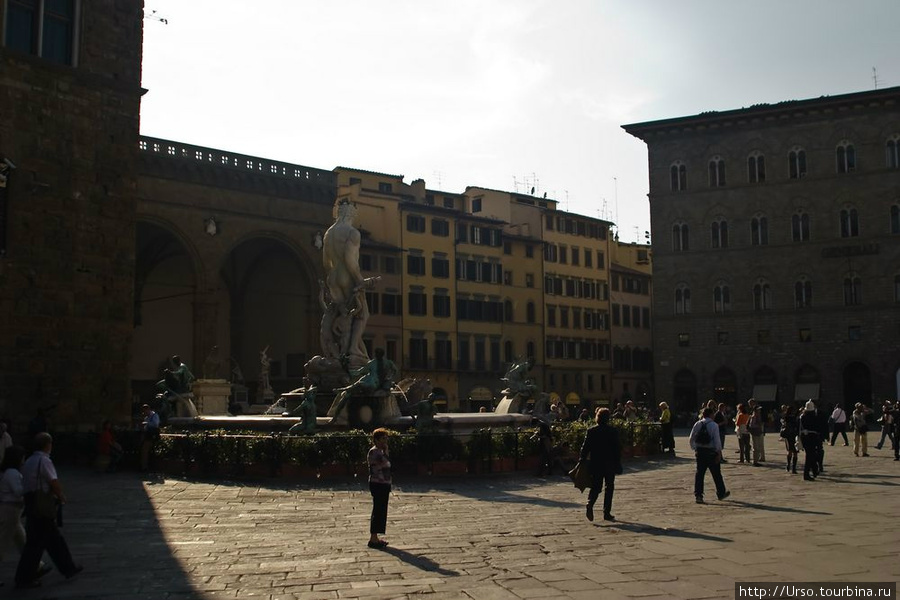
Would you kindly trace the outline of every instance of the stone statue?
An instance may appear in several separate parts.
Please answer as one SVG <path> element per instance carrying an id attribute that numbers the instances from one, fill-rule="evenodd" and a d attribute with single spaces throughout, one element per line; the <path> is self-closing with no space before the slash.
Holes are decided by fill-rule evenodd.
<path id="1" fill-rule="evenodd" d="M 434 418 L 436 412 L 436 408 L 434 404 L 434 394 L 430 393 L 425 399 L 418 403 L 415 425 L 416 430 L 420 432 L 433 430 L 436 424 Z"/>
<path id="2" fill-rule="evenodd" d="M 317 425 L 317 412 L 315 399 L 317 394 L 317 389 L 315 385 L 310 385 L 307 379 L 307 386 L 304 392 L 303 400 L 296 410 L 291 415 L 299 415 L 302 419 L 301 423 L 296 424 L 290 428 L 289 433 L 295 434 L 304 433 L 309 434 L 315 432 Z"/>
<path id="3" fill-rule="evenodd" d="M 414 407 L 428 396 L 432 392 L 433 386 L 430 379 L 406 378 L 399 382 L 396 386 L 404 393 L 401 397 L 401 401 L 397 404 L 402 414 L 407 415 L 411 414 Z"/>
<path id="4" fill-rule="evenodd" d="M 164 369 L 164 378 L 156 383 L 156 388 L 161 391 L 162 401 L 167 402 L 174 401 L 178 409 L 176 412 L 181 415 L 195 417 L 198 413 L 192 400 L 191 385 L 196 379 L 187 366 L 177 354 L 171 357 L 171 368 Z"/>
<path id="5" fill-rule="evenodd" d="M 259 388 L 263 396 L 274 394 L 270 382 L 270 359 L 267 354 L 269 347 L 268 346 L 260 352 L 260 371 Z"/>
<path id="6" fill-rule="evenodd" d="M 219 379 L 220 374 L 221 362 L 219 356 L 219 349 L 217 345 L 213 345 L 209 354 L 204 361 L 203 368 L 203 379 Z"/>
<path id="7" fill-rule="evenodd" d="M 335 388 L 336 396 L 333 404 L 327 415 L 336 419 L 343 409 L 353 391 L 360 389 L 365 393 L 375 396 L 389 396 L 394 380 L 399 374 L 395 364 L 390 360 L 384 357 L 384 351 L 381 347 L 375 350 L 375 358 L 370 360 L 366 364 L 350 373 L 352 377 L 359 377 L 356 381 L 343 388 Z"/>
<path id="8" fill-rule="evenodd" d="M 241 369 L 239 364 L 235 358 L 230 357 L 232 382 L 239 384 L 244 384 L 244 377 Z"/>
<path id="9" fill-rule="evenodd" d="M 500 393 L 504 395 L 512 397 L 519 395 L 524 400 L 535 396 L 537 388 L 533 381 L 527 377 L 532 365 L 532 359 L 527 358 L 513 363 L 510 367 L 506 375 L 502 380 L 507 382 L 508 387 Z"/>
<path id="10" fill-rule="evenodd" d="M 357 208 L 344 197 L 336 203 L 336 221 L 325 233 L 323 239 L 323 264 L 327 275 L 324 288 L 319 295 L 324 314 L 321 328 L 322 350 L 326 358 L 335 358 L 345 354 L 349 357 L 351 366 L 358 367 L 365 364 L 369 357 L 362 339 L 369 316 L 369 311 L 364 291 L 371 287 L 378 278 L 363 278 L 359 266 L 360 232 L 352 225 Z"/>

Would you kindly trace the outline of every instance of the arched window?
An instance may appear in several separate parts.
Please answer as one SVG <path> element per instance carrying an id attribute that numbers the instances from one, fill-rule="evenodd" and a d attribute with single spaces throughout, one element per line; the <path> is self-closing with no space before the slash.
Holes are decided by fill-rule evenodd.
<path id="1" fill-rule="evenodd" d="M 900 205 L 891 205 L 890 212 L 890 230 L 891 234 L 900 234 Z"/>
<path id="2" fill-rule="evenodd" d="M 858 210 L 852 207 L 846 207 L 840 211 L 840 225 L 841 237 L 857 237 L 859 233 Z"/>
<path id="3" fill-rule="evenodd" d="M 728 227 L 727 223 L 728 222 L 721 218 L 720 219 L 713 221 L 711 225 L 711 244 L 712 248 L 724 248 L 728 247 Z"/>
<path id="4" fill-rule="evenodd" d="M 691 293 L 689 287 L 685 284 L 679 284 L 675 291 L 675 314 L 689 314 L 691 311 Z"/>
<path id="5" fill-rule="evenodd" d="M 714 289 L 714 311 L 717 313 L 723 313 L 731 309 L 730 296 L 730 290 L 729 286 L 723 283 L 718 283 Z"/>
<path id="6" fill-rule="evenodd" d="M 754 310 L 759 311 L 768 310 L 772 310 L 772 300 L 771 289 L 769 283 L 763 280 L 759 280 L 754 286 L 753 288 Z"/>
<path id="7" fill-rule="evenodd" d="M 673 225 L 673 251 L 685 251 L 689 250 L 689 229 L 687 224 L 681 223 L 677 223 Z"/>
<path id="8" fill-rule="evenodd" d="M 857 306 L 862 303 L 861 294 L 861 279 L 855 273 L 850 273 L 845 278 L 843 283 L 844 301 L 845 306 Z"/>
<path id="9" fill-rule="evenodd" d="M 535 323 L 535 304 L 530 301 L 527 303 L 526 314 L 527 312 L 526 319 L 528 323 Z"/>
<path id="10" fill-rule="evenodd" d="M 670 168 L 670 186 L 672 191 L 684 191 L 687 189 L 686 174 L 686 165 L 679 161 L 675 161 Z"/>
<path id="11" fill-rule="evenodd" d="M 508 322 L 513 322 L 514 320 L 513 308 L 513 304 L 511 300 L 507 299 L 504 302 L 504 320 Z"/>
<path id="12" fill-rule="evenodd" d="M 812 307 L 812 283 L 805 277 L 801 277 L 800 280 L 796 281 L 794 286 L 795 308 L 801 309 Z"/>
<path id="13" fill-rule="evenodd" d="M 797 145 L 788 152 L 789 166 L 789 175 L 790 179 L 797 179 L 804 178 L 807 173 L 806 151 Z"/>
<path id="14" fill-rule="evenodd" d="M 725 174 L 725 161 L 719 156 L 714 156 L 709 162 L 709 187 L 722 187 L 726 185 Z"/>
<path id="15" fill-rule="evenodd" d="M 852 143 L 846 140 L 842 140 L 836 148 L 836 165 L 837 173 L 849 173 L 856 170 L 856 162 L 855 149 Z"/>
<path id="16" fill-rule="evenodd" d="M 810 218 L 808 214 L 802 211 L 792 215 L 792 237 L 793 241 L 798 242 L 809 241 L 810 237 Z"/>
<path id="17" fill-rule="evenodd" d="M 885 144 L 886 156 L 886 166 L 890 169 L 896 169 L 900 168 L 900 134 L 895 134 L 888 139 Z"/>
<path id="18" fill-rule="evenodd" d="M 751 183 L 760 183 L 765 182 L 766 178 L 765 171 L 765 159 L 763 154 L 759 152 L 753 152 L 748 157 L 748 181 Z"/>
<path id="19" fill-rule="evenodd" d="M 751 222 L 751 243 L 755 246 L 768 244 L 768 234 L 767 217 L 760 215 L 752 217 Z"/>

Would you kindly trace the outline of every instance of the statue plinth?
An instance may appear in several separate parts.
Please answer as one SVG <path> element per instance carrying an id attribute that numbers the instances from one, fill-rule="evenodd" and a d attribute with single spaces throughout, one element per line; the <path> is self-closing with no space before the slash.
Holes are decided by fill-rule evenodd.
<path id="1" fill-rule="evenodd" d="M 196 399 L 197 411 L 202 415 L 228 415 L 229 400 L 231 393 L 231 384 L 227 380 L 221 379 L 202 379 L 194 381 L 192 391 Z"/>

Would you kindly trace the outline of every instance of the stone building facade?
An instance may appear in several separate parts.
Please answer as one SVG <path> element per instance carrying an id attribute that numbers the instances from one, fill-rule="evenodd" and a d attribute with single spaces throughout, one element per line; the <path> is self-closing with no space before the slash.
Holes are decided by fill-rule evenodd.
<path id="1" fill-rule="evenodd" d="M 652 272 L 650 248 L 646 245 L 620 242 L 616 240 L 610 243 L 610 301 L 612 376 L 612 398 L 614 402 L 625 402 L 632 399 L 640 407 L 655 408 L 653 385 L 651 286 Z"/>
<path id="2" fill-rule="evenodd" d="M 128 360 L 133 327 L 134 233 L 136 197 L 143 12 L 141 0 L 99 0 L 89 3 L 71 0 L 67 2 L 0 3 L 0 161 L 4 165 L 0 201 L 0 415 L 11 418 L 17 431 L 40 407 L 57 428 L 72 427 L 109 418 L 125 418 L 130 414 Z"/>
<path id="3" fill-rule="evenodd" d="M 673 401 L 675 409 L 687 412 L 709 397 L 733 403 L 753 396 L 770 405 L 819 397 L 825 404 L 867 402 L 897 397 L 900 383 L 900 207 L 900 87 L 871 91 L 627 125 L 623 128 L 648 144 L 654 271 L 654 367 L 658 398 Z"/>

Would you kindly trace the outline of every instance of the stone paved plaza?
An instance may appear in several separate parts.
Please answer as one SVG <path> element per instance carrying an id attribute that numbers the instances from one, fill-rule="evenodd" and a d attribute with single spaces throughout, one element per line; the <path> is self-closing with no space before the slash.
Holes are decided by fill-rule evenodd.
<path id="1" fill-rule="evenodd" d="M 769 434 L 766 465 L 758 468 L 735 464 L 734 437 L 729 435 L 723 472 L 732 496 L 727 501 L 696 505 L 692 495 L 693 467 L 682 435 L 677 459 L 633 459 L 618 479 L 614 509 L 617 523 L 587 522 L 583 509 L 584 497 L 564 477 L 539 478 L 523 474 L 397 481 L 390 502 L 386 552 L 366 548 L 370 498 L 364 482 L 329 482 L 302 485 L 265 482 L 143 480 L 133 473 L 106 475 L 63 468 L 60 475 L 70 497 L 64 530 L 75 557 L 87 567 L 75 580 L 65 581 L 56 571 L 46 576 L 41 588 L 11 594 L 23 598 L 256 598 L 275 599 L 408 598 L 518 599 L 537 598 L 733 598 L 734 581 L 897 581 L 900 577 L 896 516 L 900 511 L 900 466 L 888 450 L 873 450 L 870 458 L 855 458 L 848 447 L 827 447 L 826 473 L 814 483 L 784 472 L 778 436 Z M 0 568 L 5 585 L 0 594 L 11 593 L 13 564 L 5 561 Z M 715 497 L 708 478 L 707 499 Z"/>

